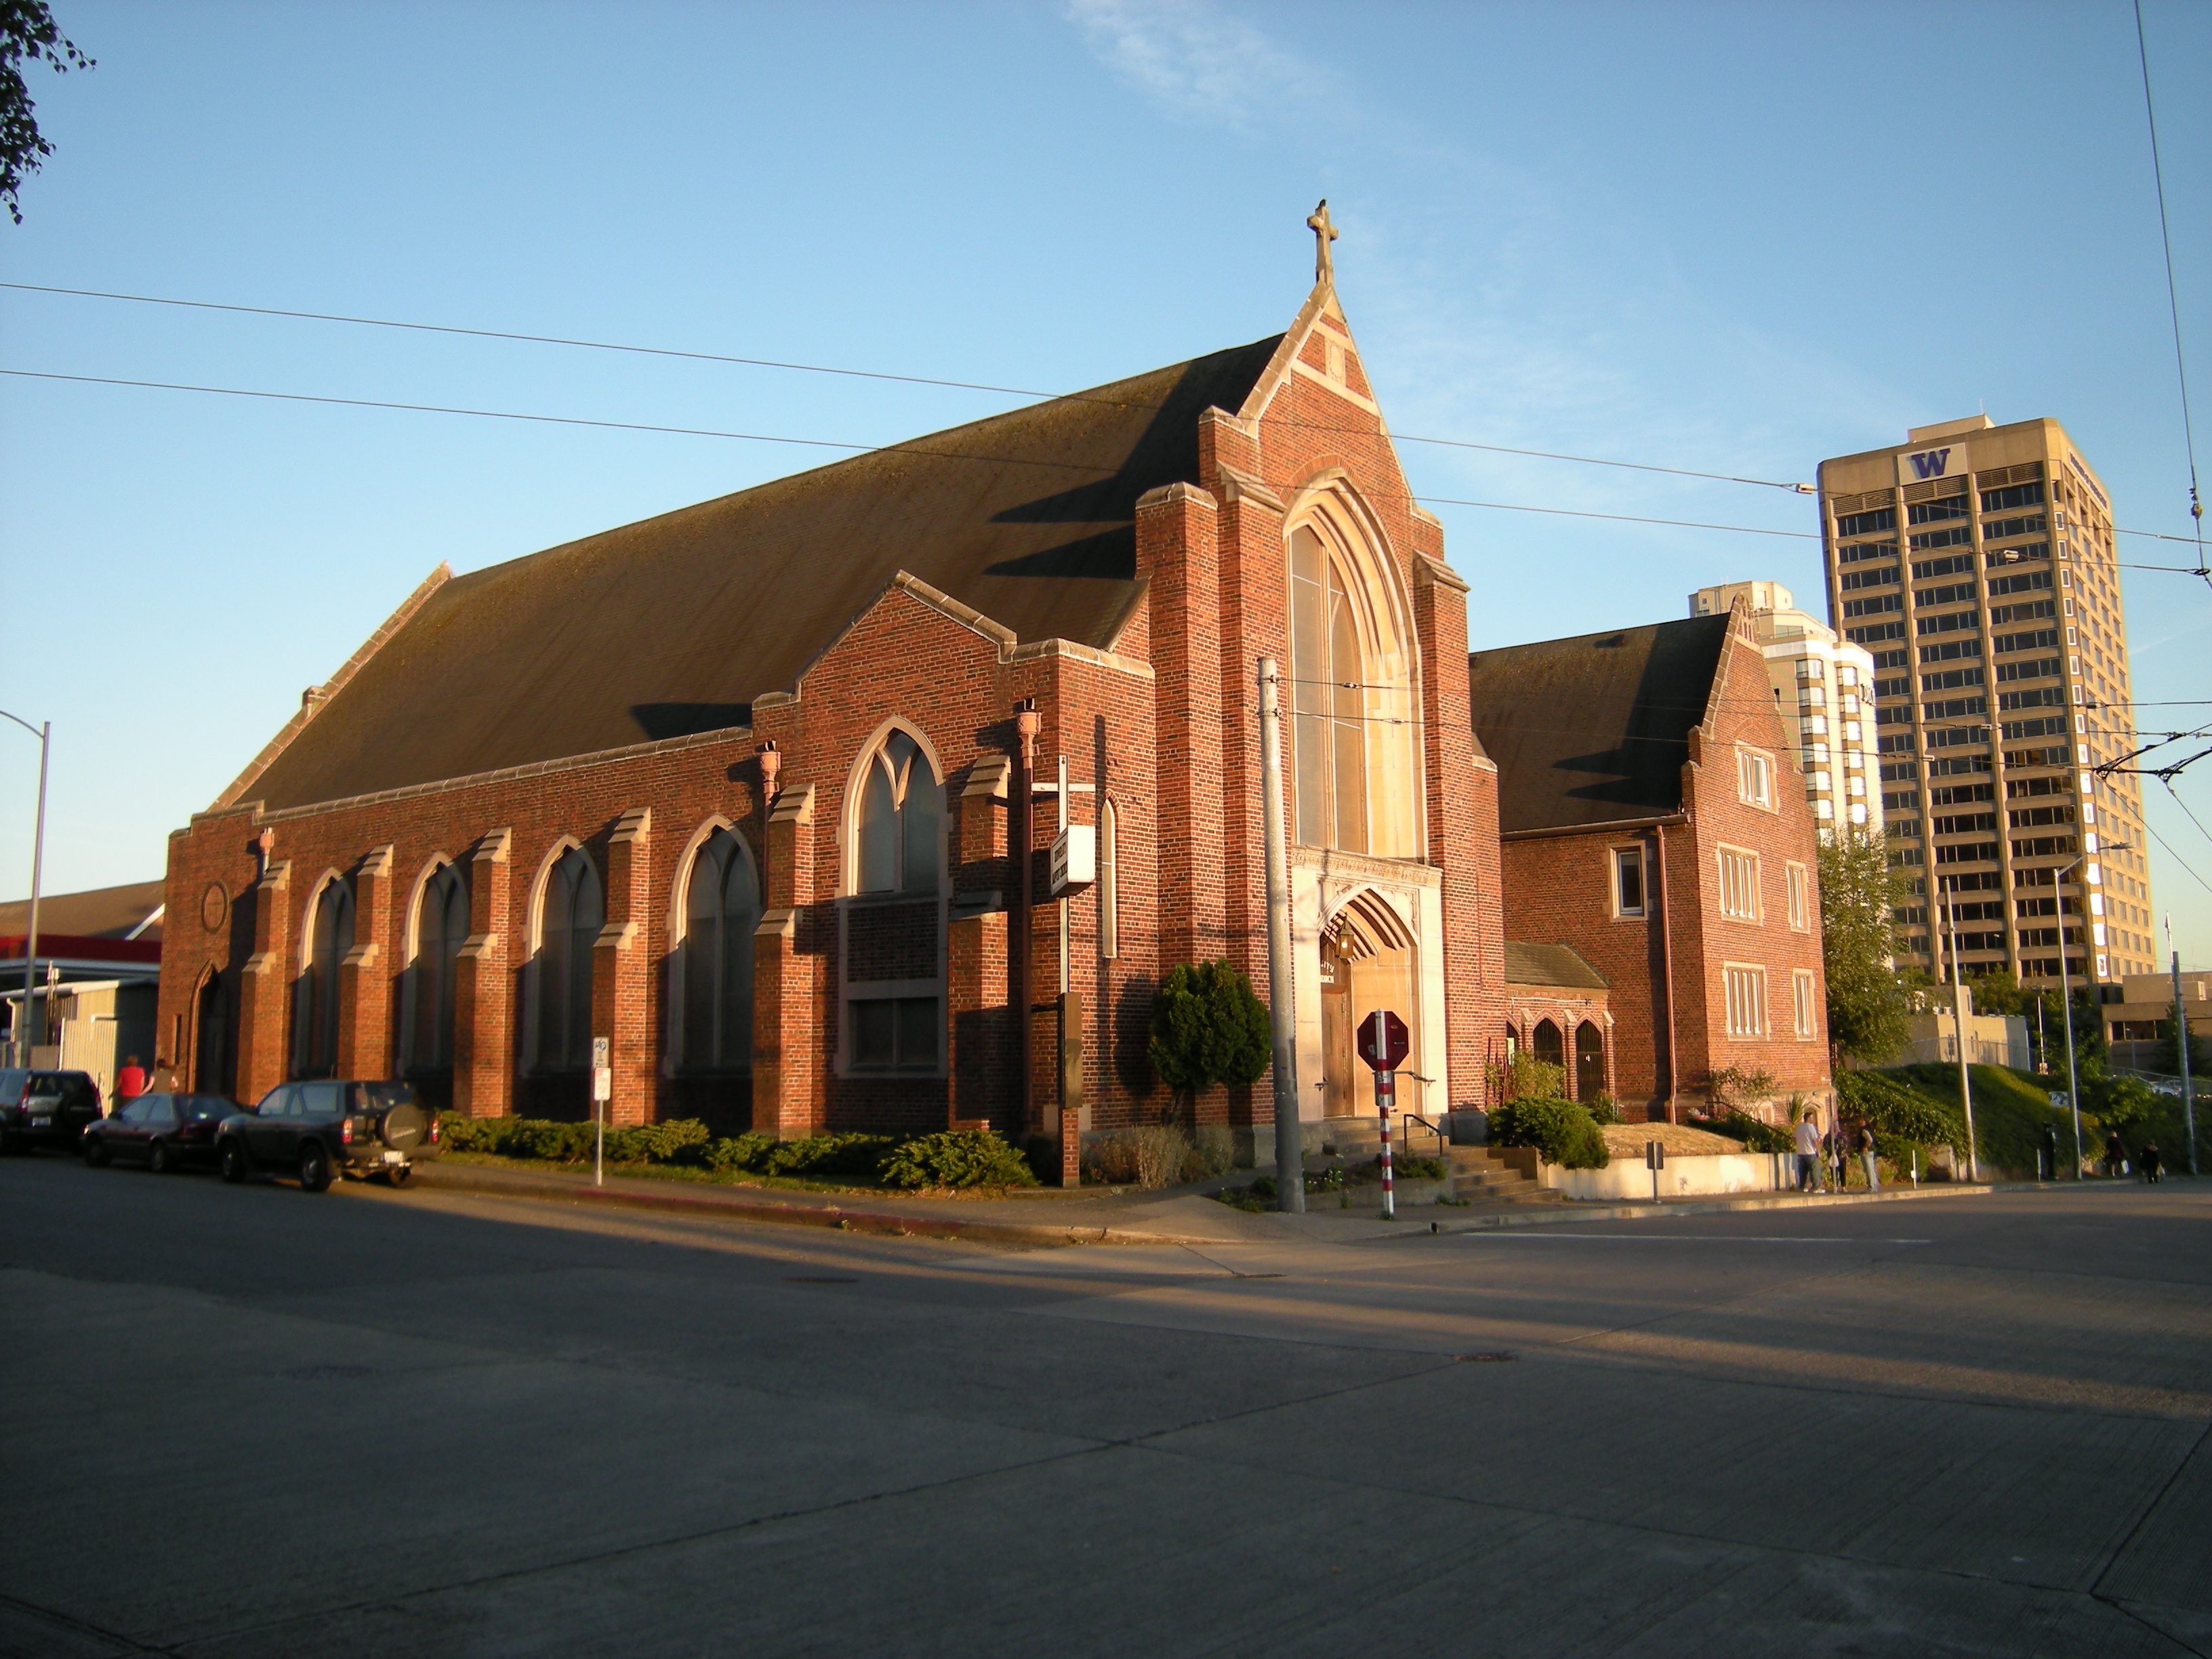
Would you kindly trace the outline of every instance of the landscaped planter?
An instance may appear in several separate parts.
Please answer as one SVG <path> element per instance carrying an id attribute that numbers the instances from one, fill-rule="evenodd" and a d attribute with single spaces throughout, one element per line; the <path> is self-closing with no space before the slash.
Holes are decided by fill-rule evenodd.
<path id="1" fill-rule="evenodd" d="M 1670 1156 L 1658 1172 L 1656 1194 L 1660 1198 L 1788 1190 L 1796 1185 L 1795 1159 L 1790 1154 L 1741 1153 L 1727 1155 Z M 1655 1195 L 1654 1174 L 1640 1159 L 1632 1162 L 1617 1155 L 1607 1169 L 1571 1170 L 1549 1163 L 1540 1166 L 1539 1180 L 1571 1199 L 1593 1200 L 1650 1200 Z"/>

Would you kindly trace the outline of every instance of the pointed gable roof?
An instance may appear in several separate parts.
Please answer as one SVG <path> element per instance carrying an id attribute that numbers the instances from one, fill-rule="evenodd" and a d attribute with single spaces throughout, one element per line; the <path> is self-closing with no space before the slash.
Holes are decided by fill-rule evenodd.
<path id="1" fill-rule="evenodd" d="M 1689 732 L 1705 720 L 1734 616 L 1733 612 L 1470 653 L 1471 711 L 1479 741 L 1499 769 L 1501 833 L 1592 825 L 1663 817 L 1680 810 Z"/>
<path id="2" fill-rule="evenodd" d="M 445 581 L 434 587 L 233 798 L 295 806 L 748 724 L 756 696 L 793 688 L 802 671 L 902 568 L 1030 641 L 1054 637 L 1109 647 L 1137 599 L 1133 516 L 1137 498 L 1164 483 L 1198 481 L 1197 416 L 1207 407 L 1239 410 L 1278 349 L 1279 336 L 811 471 Z"/>

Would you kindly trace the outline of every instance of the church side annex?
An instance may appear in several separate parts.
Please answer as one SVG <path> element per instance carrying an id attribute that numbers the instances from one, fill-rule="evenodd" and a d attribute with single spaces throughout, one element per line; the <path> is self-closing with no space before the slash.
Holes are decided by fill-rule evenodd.
<path id="1" fill-rule="evenodd" d="M 1324 207 L 1315 287 L 1285 333 L 844 461 L 459 577 L 435 572 L 210 807 L 171 836 L 160 1020 L 165 1050 L 197 1086 L 251 1100 L 288 1077 L 402 1075 L 465 1113 L 584 1115 L 593 1038 L 610 1042 L 614 1123 L 690 1115 L 781 1134 L 980 1127 L 1054 1143 L 1073 1182 L 1082 1133 L 1158 1118 L 1168 1100 L 1143 1061 L 1152 987 L 1176 963 L 1226 957 L 1267 997 L 1255 663 L 1273 655 L 1287 666 L 1298 1055 L 1308 1120 L 1366 1109 L 1351 1038 L 1363 1012 L 1391 1006 L 1414 1028 L 1404 1105 L 1429 1115 L 1483 1102 L 1486 1036 L 1500 1030 L 1505 1000 L 1496 775 L 1476 739 L 1467 691 L 1466 583 L 1445 565 L 1440 523 L 1414 504 L 1334 288 Z M 1198 1115 L 1273 1152 L 1268 1085 L 1201 1095 Z M 1094 878 L 1052 894 L 1050 850 L 1062 820 L 1094 833 Z"/>

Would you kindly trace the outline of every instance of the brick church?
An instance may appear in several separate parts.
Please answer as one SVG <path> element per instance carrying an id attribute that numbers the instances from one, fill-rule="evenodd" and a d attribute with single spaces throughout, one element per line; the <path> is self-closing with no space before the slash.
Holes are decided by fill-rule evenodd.
<path id="1" fill-rule="evenodd" d="M 1369 1109 L 1352 1032 L 1367 1011 L 1393 1007 L 1413 1030 L 1400 1104 L 1429 1117 L 1495 1101 L 1502 1061 L 1523 1046 L 1565 1065 L 1571 1091 L 1666 1116 L 1725 1058 L 1759 1058 L 1785 1090 L 1826 1088 L 1809 815 L 1755 647 L 1740 615 L 1520 650 L 1519 672 L 1468 650 L 1468 581 L 1446 563 L 1441 523 L 1414 501 L 1334 290 L 1324 211 L 1316 285 L 1286 332 L 676 511 L 463 576 L 435 570 L 170 845 L 159 1046 L 198 1087 L 251 1101 L 288 1077 L 398 1075 L 468 1114 L 581 1116 L 601 1043 L 617 1123 L 685 1115 L 781 1134 L 986 1126 L 1053 1145 L 1072 1180 L 1082 1133 L 1158 1118 L 1170 1099 L 1144 1060 L 1152 989 L 1175 964 L 1224 957 L 1296 1010 L 1297 1074 L 1307 1121 Z M 1295 971 L 1286 988 L 1267 982 L 1255 663 L 1284 664 Z M 1273 1158 L 1267 1082 L 1200 1095 L 1199 1114 Z"/>

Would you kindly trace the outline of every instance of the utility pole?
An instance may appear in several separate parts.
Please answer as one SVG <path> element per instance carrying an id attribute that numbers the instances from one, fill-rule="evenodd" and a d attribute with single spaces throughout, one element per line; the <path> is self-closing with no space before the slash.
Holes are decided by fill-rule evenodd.
<path id="1" fill-rule="evenodd" d="M 1955 933 L 1955 921 L 1951 886 L 1944 885 L 1951 878 L 1939 878 L 1939 890 L 1943 901 L 1944 930 L 1950 946 L 1954 1020 L 1961 1093 L 1968 1143 L 1968 1179 L 1978 1179 L 1978 1162 L 1973 1120 L 1967 1039 L 1964 1024 L 1967 996 Z"/>
<path id="2" fill-rule="evenodd" d="M 2166 919 L 2172 968 L 2178 1051 L 2191 1175 L 2195 1177 L 2199 1172 L 2193 1105 L 2193 1090 L 2191 1068 L 2191 1040 L 2178 951 L 2173 945 L 2172 917 L 2169 910 Z"/>
<path id="3" fill-rule="evenodd" d="M 1291 1214 L 1304 1212 L 1302 1121 L 1297 1078 L 1289 881 L 1282 776 L 1281 721 L 1276 659 L 1261 658 L 1256 667 L 1261 710 L 1261 773 L 1278 1207 Z"/>
<path id="4" fill-rule="evenodd" d="M 23 1004 L 13 1035 L 20 1052 L 17 1057 L 21 1066 L 31 1066 L 31 1026 L 39 933 L 44 820 L 50 750 L 51 721 L 34 728 L 21 718 L 0 709 L 0 714 L 37 736 L 41 747 L 35 811 L 33 857 L 25 953 Z"/>

